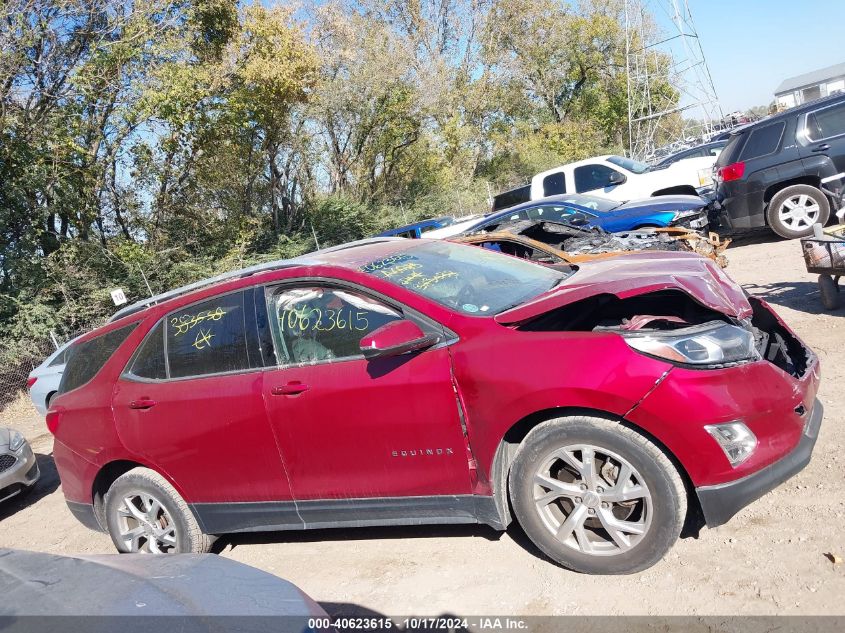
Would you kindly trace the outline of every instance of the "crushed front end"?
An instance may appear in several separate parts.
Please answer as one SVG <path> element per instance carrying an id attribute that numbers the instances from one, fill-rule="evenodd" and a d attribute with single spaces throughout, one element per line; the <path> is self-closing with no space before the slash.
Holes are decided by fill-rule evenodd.
<path id="1" fill-rule="evenodd" d="M 711 527 L 722 525 L 740 510 L 802 470 L 809 462 L 823 417 L 823 407 L 816 397 L 820 376 L 818 358 L 783 322 L 764 301 L 750 296 L 753 315 L 738 324 L 750 334 L 756 357 L 751 360 L 729 362 L 703 370 L 679 365 L 673 367 L 662 380 L 627 417 L 634 423 L 666 425 L 674 427 L 678 452 L 685 453 L 681 445 L 697 448 L 697 459 L 684 459 L 684 464 L 699 500 L 706 524 Z"/>

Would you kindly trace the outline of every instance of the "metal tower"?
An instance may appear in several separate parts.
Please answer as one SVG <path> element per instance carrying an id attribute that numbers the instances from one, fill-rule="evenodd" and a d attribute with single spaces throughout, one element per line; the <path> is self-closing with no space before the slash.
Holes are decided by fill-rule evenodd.
<path id="1" fill-rule="evenodd" d="M 714 130 L 720 128 L 723 117 L 687 0 L 625 0 L 626 60 L 628 99 L 629 153 L 633 158 L 644 160 L 654 158 L 656 149 L 674 144 L 678 147 L 706 139 Z"/>

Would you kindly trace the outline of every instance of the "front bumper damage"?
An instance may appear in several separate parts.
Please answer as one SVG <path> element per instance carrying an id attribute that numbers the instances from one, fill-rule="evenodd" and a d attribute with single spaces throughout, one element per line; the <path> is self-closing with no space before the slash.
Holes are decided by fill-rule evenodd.
<path id="1" fill-rule="evenodd" d="M 764 468 L 741 479 L 717 485 L 696 487 L 696 491 L 707 526 L 712 528 L 723 525 L 742 509 L 780 485 L 799 472 L 808 464 L 817 439 L 823 416 L 823 404 L 816 398 L 811 411 L 807 413 L 807 422 L 799 444 L 783 458 Z"/>

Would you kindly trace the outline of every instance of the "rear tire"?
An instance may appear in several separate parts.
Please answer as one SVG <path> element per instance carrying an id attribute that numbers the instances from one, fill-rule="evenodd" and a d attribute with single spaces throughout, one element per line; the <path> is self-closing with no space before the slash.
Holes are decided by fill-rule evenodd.
<path id="1" fill-rule="evenodd" d="M 509 475 L 511 500 L 517 519 L 533 543 L 552 560 L 571 570 L 593 574 L 631 574 L 651 567 L 665 555 L 679 536 L 686 516 L 687 498 L 683 480 L 667 456 L 646 437 L 616 422 L 596 417 L 578 416 L 549 420 L 532 429 L 517 450 Z"/>
<path id="2" fill-rule="evenodd" d="M 137 467 L 117 478 L 106 493 L 104 506 L 107 529 L 118 551 L 123 553 L 136 552 L 159 554 L 176 553 L 207 553 L 215 539 L 203 533 L 191 510 L 172 485 L 161 475 L 147 468 Z"/>
<path id="3" fill-rule="evenodd" d="M 818 279 L 818 283 L 820 291 L 822 303 L 827 310 L 834 310 L 838 308 L 840 304 L 840 290 L 838 285 L 830 275 L 826 274 L 821 274 Z"/>
<path id="4" fill-rule="evenodd" d="M 809 236 L 813 233 L 812 225 L 819 222 L 823 226 L 827 223 L 830 213 L 830 204 L 825 194 L 817 188 L 809 185 L 792 185 L 776 193 L 769 203 L 766 214 L 768 223 L 774 232 L 783 238 L 792 239 Z"/>

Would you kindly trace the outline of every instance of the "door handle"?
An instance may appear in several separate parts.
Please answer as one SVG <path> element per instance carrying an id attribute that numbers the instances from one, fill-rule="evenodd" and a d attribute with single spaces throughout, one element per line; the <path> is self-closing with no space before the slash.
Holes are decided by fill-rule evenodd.
<path id="1" fill-rule="evenodd" d="M 309 386 L 298 381 L 292 381 L 285 385 L 273 387 L 271 390 L 272 395 L 295 395 L 303 392 L 309 389 Z"/>
<path id="2" fill-rule="evenodd" d="M 140 399 L 129 402 L 129 408 L 132 409 L 145 410 L 150 408 L 156 405 L 156 401 L 148 398 L 140 398 Z"/>
<path id="3" fill-rule="evenodd" d="M 826 143 L 824 143 L 812 149 L 811 151 L 815 152 L 826 151 L 830 149 L 830 145 Z"/>

